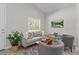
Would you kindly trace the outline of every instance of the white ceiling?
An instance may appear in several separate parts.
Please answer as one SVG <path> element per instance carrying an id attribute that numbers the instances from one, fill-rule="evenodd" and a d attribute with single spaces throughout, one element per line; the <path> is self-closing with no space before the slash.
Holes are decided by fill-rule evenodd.
<path id="1" fill-rule="evenodd" d="M 32 5 L 39 9 L 40 10 L 45 13 L 49 13 L 54 12 L 60 9 L 73 6 L 76 4 L 74 3 L 33 3 Z"/>

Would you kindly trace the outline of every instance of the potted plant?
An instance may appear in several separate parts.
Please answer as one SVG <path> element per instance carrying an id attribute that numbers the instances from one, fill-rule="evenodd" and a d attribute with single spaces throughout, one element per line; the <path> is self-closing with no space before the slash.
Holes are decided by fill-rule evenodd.
<path id="1" fill-rule="evenodd" d="M 17 31 L 16 31 L 14 32 L 13 32 L 10 34 L 9 35 L 7 38 L 10 42 L 12 46 L 11 49 L 13 52 L 16 52 L 18 48 L 19 44 L 20 43 L 23 36 L 22 33 L 21 33 Z"/>

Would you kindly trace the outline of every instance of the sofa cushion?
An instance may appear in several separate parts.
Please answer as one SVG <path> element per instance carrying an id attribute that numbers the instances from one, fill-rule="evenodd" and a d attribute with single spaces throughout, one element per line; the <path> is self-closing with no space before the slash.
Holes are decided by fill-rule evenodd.
<path id="1" fill-rule="evenodd" d="M 36 31 L 38 32 L 33 32 L 33 37 L 37 37 L 42 36 L 42 31 Z"/>
<path id="2" fill-rule="evenodd" d="M 28 39 L 27 42 L 30 43 L 38 41 L 42 39 L 42 37 L 35 37 L 31 39 Z"/>

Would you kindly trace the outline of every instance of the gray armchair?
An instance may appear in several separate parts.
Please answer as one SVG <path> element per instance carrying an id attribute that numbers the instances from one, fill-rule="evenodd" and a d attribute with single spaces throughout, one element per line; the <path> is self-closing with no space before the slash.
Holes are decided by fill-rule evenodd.
<path id="1" fill-rule="evenodd" d="M 74 38 L 72 35 L 68 35 L 64 34 L 62 37 L 64 44 L 65 48 L 68 47 L 71 49 L 71 53 L 72 51 L 72 50 Z"/>

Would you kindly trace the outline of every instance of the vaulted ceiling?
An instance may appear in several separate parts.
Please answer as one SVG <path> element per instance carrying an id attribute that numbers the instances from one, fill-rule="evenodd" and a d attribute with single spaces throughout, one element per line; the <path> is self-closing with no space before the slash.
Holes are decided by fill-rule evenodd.
<path id="1" fill-rule="evenodd" d="M 48 13 L 54 12 L 60 9 L 73 6 L 77 4 L 74 3 L 33 3 L 32 5 L 34 6 L 43 12 L 47 14 Z"/>

